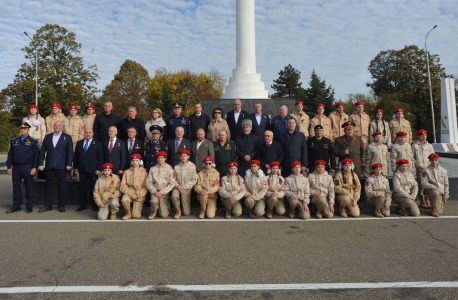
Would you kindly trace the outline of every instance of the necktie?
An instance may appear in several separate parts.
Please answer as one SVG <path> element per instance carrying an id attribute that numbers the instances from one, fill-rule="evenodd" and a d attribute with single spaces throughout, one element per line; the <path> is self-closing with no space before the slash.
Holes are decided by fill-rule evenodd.
<path id="1" fill-rule="evenodd" d="M 175 150 L 176 153 L 180 144 L 179 139 L 176 139 Z"/>
<path id="2" fill-rule="evenodd" d="M 131 153 L 133 146 L 133 140 L 130 140 L 129 153 Z"/>
<path id="3" fill-rule="evenodd" d="M 84 153 L 86 153 L 88 148 L 88 143 L 90 142 L 86 140 L 86 142 L 84 148 Z"/>
<path id="4" fill-rule="evenodd" d="M 113 139 L 111 139 L 109 151 L 109 155 L 110 154 L 112 153 L 113 145 Z"/>

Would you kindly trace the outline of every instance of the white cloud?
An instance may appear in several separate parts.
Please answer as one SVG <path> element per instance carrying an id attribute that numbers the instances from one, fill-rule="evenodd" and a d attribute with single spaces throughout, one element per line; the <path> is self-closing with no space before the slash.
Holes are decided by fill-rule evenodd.
<path id="1" fill-rule="evenodd" d="M 0 16 L 0 88 L 6 87 L 13 79 L 21 63 L 25 61 L 21 49 L 30 42 L 23 32 L 33 33 L 46 23 L 58 24 L 75 33 L 82 46 L 82 55 L 87 65 L 97 64 L 100 76 L 99 87 L 103 88 L 110 82 L 124 60 L 132 59 L 144 65 L 152 76 L 158 67 L 165 67 L 176 71 L 185 67 L 197 72 L 218 68 L 228 79 L 235 65 L 235 0 L 152 0 L 128 1 L 111 0 L 91 1 L 24 1 L 3 3 Z M 256 28 L 257 66 L 268 89 L 280 70 L 289 63 L 302 72 L 302 82 L 306 86 L 313 68 L 334 87 L 338 98 L 345 98 L 347 94 L 368 91 L 365 83 L 371 80 L 366 67 L 380 50 L 398 49 L 411 44 L 424 48 L 425 34 L 437 23 L 438 27 L 428 38 L 428 48 L 432 53 L 439 54 L 448 74 L 458 74 L 458 60 L 456 53 L 458 41 L 455 37 L 458 30 L 458 10 L 455 1 L 402 1 L 386 0 L 374 1 L 350 0 L 346 1 L 256 0 Z"/>

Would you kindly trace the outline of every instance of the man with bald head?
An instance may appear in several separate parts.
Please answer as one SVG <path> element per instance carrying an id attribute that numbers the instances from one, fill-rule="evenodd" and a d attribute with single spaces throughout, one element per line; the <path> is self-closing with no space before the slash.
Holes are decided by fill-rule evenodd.
<path id="1" fill-rule="evenodd" d="M 236 141 L 237 137 L 243 135 L 243 128 L 242 124 L 243 120 L 248 119 L 250 119 L 250 116 L 248 112 L 244 110 L 242 110 L 242 104 L 241 100 L 237 99 L 233 100 L 233 104 L 234 110 L 229 112 L 228 113 L 226 118 L 229 128 L 231 140 Z"/>
<path id="2" fill-rule="evenodd" d="M 126 148 L 125 143 L 116 137 L 118 132 L 116 126 L 112 126 L 108 128 L 108 140 L 104 141 L 102 145 L 103 149 L 104 157 L 104 163 L 112 163 L 113 167 L 112 173 L 121 176 L 124 172 L 125 167 L 126 163 Z"/>
<path id="3" fill-rule="evenodd" d="M 168 157 L 168 163 L 172 168 L 179 164 L 181 160 L 178 151 L 184 149 L 190 151 L 191 151 L 191 142 L 188 140 L 184 138 L 185 133 L 185 129 L 181 126 L 177 126 L 175 130 L 175 137 L 167 142 L 167 146 L 169 150 Z"/>

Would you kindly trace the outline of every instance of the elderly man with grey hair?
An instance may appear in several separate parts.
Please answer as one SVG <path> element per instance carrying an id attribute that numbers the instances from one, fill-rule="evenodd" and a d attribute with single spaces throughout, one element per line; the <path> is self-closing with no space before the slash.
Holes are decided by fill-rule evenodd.
<path id="1" fill-rule="evenodd" d="M 127 111 L 127 117 L 119 122 L 117 126 L 118 132 L 117 136 L 121 141 L 127 142 L 128 138 L 128 132 L 127 134 L 128 129 L 132 127 L 135 128 L 137 133 L 136 138 L 141 141 L 144 141 L 146 133 L 145 132 L 145 122 L 140 118 L 136 117 L 137 113 L 137 109 L 133 106 L 130 106 Z"/>
<path id="2" fill-rule="evenodd" d="M 282 145 L 278 142 L 273 140 L 273 132 L 269 130 L 264 132 L 263 141 L 259 145 L 256 152 L 255 159 L 259 160 L 261 164 L 261 168 L 266 174 L 270 173 L 270 163 L 276 161 L 281 163 L 284 156 L 283 149 Z"/>
<path id="3" fill-rule="evenodd" d="M 214 144 L 215 158 L 215 162 L 216 168 L 219 173 L 221 178 L 229 173 L 229 170 L 227 165 L 231 162 L 236 162 L 237 157 L 236 156 L 236 147 L 235 143 L 227 138 L 227 131 L 223 129 L 218 132 L 218 140 Z"/>
<path id="4" fill-rule="evenodd" d="M 273 132 L 274 136 L 274 140 L 277 141 L 279 140 L 281 135 L 286 132 L 288 128 L 287 124 L 288 120 L 293 118 L 292 116 L 288 114 L 288 108 L 286 105 L 282 105 L 284 106 L 281 106 L 279 111 L 279 115 L 273 118 L 271 122 L 271 131 Z"/>
<path id="5" fill-rule="evenodd" d="M 252 132 L 252 120 L 246 119 L 242 121 L 243 134 L 237 137 L 236 141 L 236 145 L 238 161 L 238 174 L 244 177 L 246 172 L 250 167 L 249 161 L 255 159 L 255 155 L 258 147 L 261 141 L 262 141 L 259 137 L 255 136 Z"/>

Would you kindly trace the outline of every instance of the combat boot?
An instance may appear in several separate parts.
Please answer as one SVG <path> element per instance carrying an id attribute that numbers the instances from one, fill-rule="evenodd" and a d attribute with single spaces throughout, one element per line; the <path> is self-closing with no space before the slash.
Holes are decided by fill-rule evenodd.
<path id="1" fill-rule="evenodd" d="M 341 217 L 343 218 L 347 218 L 346 209 L 346 207 L 341 207 L 340 214 Z"/>
<path id="2" fill-rule="evenodd" d="M 156 211 L 152 211 L 148 217 L 148 220 L 153 220 L 156 216 Z"/>
<path id="3" fill-rule="evenodd" d="M 439 215 L 437 211 L 436 205 L 435 204 L 432 208 L 432 210 L 431 215 L 435 217 L 439 217 Z"/>
<path id="4" fill-rule="evenodd" d="M 317 219 L 322 219 L 322 209 L 319 209 L 316 214 Z"/>
<path id="5" fill-rule="evenodd" d="M 205 208 L 203 207 L 202 206 L 201 211 L 199 215 L 199 219 L 204 219 L 205 215 Z"/>
<path id="6" fill-rule="evenodd" d="M 374 213 L 376 217 L 381 218 L 383 218 L 384 217 L 382 213 L 381 212 L 381 207 L 379 206 L 380 207 L 376 207 L 376 209 Z"/>
<path id="7" fill-rule="evenodd" d="M 273 209 L 271 208 L 269 208 L 267 213 L 267 217 L 268 219 L 272 219 L 273 217 Z"/>
<path id="8" fill-rule="evenodd" d="M 431 208 L 431 206 L 429 196 L 425 196 L 425 200 L 427 208 Z"/>
<path id="9" fill-rule="evenodd" d="M 232 219 L 231 208 L 227 208 L 226 213 L 226 218 L 228 219 Z"/>
<path id="10" fill-rule="evenodd" d="M 121 219 L 126 220 L 131 219 L 131 215 L 130 210 L 126 210 L 126 212 L 125 216 Z"/>
<path id="11" fill-rule="evenodd" d="M 408 216 L 408 214 L 404 208 L 399 209 L 398 207 L 397 212 L 400 216 Z"/>
<path id="12" fill-rule="evenodd" d="M 116 220 L 117 218 L 116 213 L 112 213 L 110 216 L 110 220 Z"/>
<path id="13" fill-rule="evenodd" d="M 425 198 L 422 194 L 422 196 L 420 196 L 420 208 L 426 208 L 424 209 L 428 208 L 427 204 L 426 203 Z"/>
<path id="14" fill-rule="evenodd" d="M 176 212 L 176 213 L 174 217 L 174 219 L 179 219 L 181 216 L 181 212 L 179 208 L 175 208 Z"/>
<path id="15" fill-rule="evenodd" d="M 256 218 L 256 214 L 254 212 L 253 208 L 250 208 L 249 211 L 251 219 L 252 218 Z"/>
<path id="16" fill-rule="evenodd" d="M 290 218 L 294 218 L 295 214 L 295 208 L 291 208 L 290 211 L 289 216 Z"/>

